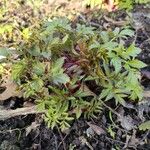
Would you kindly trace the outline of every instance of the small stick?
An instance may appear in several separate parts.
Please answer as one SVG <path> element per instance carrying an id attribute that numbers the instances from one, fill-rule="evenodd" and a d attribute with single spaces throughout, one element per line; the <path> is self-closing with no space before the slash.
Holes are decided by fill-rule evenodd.
<path id="1" fill-rule="evenodd" d="M 67 150 L 66 147 L 66 143 L 65 145 L 64 139 L 58 126 L 57 125 L 57 129 L 59 133 L 61 138 L 61 142 L 63 145 L 63 149 L 66 150 Z M 60 146 L 60 145 L 59 144 L 59 146 Z"/>
<path id="2" fill-rule="evenodd" d="M 111 108 L 107 105 L 100 99 L 98 100 L 101 101 L 102 105 L 107 108 L 113 113 L 119 117 L 119 118 L 122 117 L 121 115 Z"/>
<path id="3" fill-rule="evenodd" d="M 110 18 L 104 15 L 103 17 L 106 21 L 118 26 L 123 26 L 127 24 L 127 21 L 117 21 Z"/>
<path id="4" fill-rule="evenodd" d="M 22 115 L 27 115 L 31 114 L 44 113 L 44 111 L 38 111 L 36 107 L 37 106 L 29 106 L 31 107 L 18 108 L 14 110 L 8 110 L 10 109 L 6 110 L 8 109 L 0 110 L 0 120 L 4 120 L 14 117 Z"/>

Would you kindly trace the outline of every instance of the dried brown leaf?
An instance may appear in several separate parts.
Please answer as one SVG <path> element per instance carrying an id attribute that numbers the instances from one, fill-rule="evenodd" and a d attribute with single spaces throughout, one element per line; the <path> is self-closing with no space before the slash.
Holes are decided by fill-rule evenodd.
<path id="1" fill-rule="evenodd" d="M 0 94 L 0 101 L 3 101 L 9 99 L 11 97 L 17 97 L 15 96 L 20 97 L 22 96 L 22 92 L 17 91 L 18 86 L 16 86 L 18 85 L 14 83 L 9 76 L 8 77 L 4 77 L 3 80 L 4 81 L 1 86 L 1 87 L 5 87 L 6 88 L 4 92 Z"/>
<path id="2" fill-rule="evenodd" d="M 97 135 L 105 134 L 106 132 L 100 127 L 89 122 L 87 122 L 87 123 Z"/>
<path id="3" fill-rule="evenodd" d="M 132 135 L 128 144 L 128 146 L 134 146 L 138 144 L 140 140 L 140 139 L 136 137 L 136 130 L 134 130 Z"/>
<path id="4" fill-rule="evenodd" d="M 143 92 L 143 96 L 146 97 L 150 97 L 150 90 L 146 90 Z"/>
<path id="5" fill-rule="evenodd" d="M 124 129 L 129 131 L 135 128 L 135 126 L 133 118 L 129 115 L 126 116 L 124 115 L 125 111 L 123 107 L 120 107 L 118 111 L 119 115 L 120 114 L 117 119 L 120 123 L 121 125 Z"/>
<path id="6" fill-rule="evenodd" d="M 130 130 L 134 129 L 135 127 L 134 122 L 133 124 L 133 120 L 129 115 L 127 116 L 121 116 L 119 119 L 120 123 L 121 121 L 121 126 L 125 129 L 129 131 Z"/>

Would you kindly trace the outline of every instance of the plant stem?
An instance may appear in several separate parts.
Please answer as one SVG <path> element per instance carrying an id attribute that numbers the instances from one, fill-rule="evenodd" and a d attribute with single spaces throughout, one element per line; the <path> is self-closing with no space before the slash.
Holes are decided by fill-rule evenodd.
<path id="1" fill-rule="evenodd" d="M 119 117 L 121 117 L 121 115 L 111 108 L 107 105 L 99 98 L 98 100 L 102 103 L 102 105 L 109 109 L 111 112 L 115 114 Z"/>

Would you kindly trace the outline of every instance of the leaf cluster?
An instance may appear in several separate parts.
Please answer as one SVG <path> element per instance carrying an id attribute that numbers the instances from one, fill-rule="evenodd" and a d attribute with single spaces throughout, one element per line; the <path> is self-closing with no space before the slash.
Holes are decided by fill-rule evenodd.
<path id="1" fill-rule="evenodd" d="M 130 36 L 133 36 L 133 31 L 128 28 L 121 29 L 117 28 L 113 31 L 97 31 L 92 27 L 88 27 L 84 25 L 77 24 L 76 28 L 72 28 L 70 22 L 65 18 L 57 18 L 53 20 L 45 22 L 39 27 L 35 28 L 24 41 L 24 42 L 18 46 L 16 52 L 18 56 L 17 60 L 10 57 L 12 55 L 9 50 L 6 51 L 10 54 L 3 53 L 2 49 L 0 49 L 0 54 L 5 56 L 10 63 L 11 60 L 12 79 L 20 86 L 19 90 L 23 92 L 24 99 L 28 100 L 32 100 L 36 102 L 38 109 L 45 110 L 45 120 L 49 127 L 53 128 L 56 126 L 60 126 L 62 130 L 68 128 L 71 121 L 76 118 L 78 119 L 82 114 L 86 117 L 96 117 L 97 113 L 101 112 L 102 108 L 101 100 L 115 100 L 116 104 L 120 103 L 120 104 L 124 105 L 125 100 L 140 100 L 142 97 L 142 88 L 139 82 L 139 69 L 146 66 L 144 63 L 135 58 L 142 51 L 133 44 L 128 47 L 124 46 L 124 40 Z M 93 83 L 100 90 L 96 91 L 94 89 L 90 89 Z"/>

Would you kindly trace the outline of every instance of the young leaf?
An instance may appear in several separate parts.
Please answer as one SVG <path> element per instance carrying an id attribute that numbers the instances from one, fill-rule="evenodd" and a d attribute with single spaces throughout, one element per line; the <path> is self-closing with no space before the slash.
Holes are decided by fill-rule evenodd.
<path id="1" fill-rule="evenodd" d="M 26 64 L 25 60 L 23 60 L 17 63 L 12 66 L 12 78 L 13 80 L 17 80 L 20 79 L 24 72 L 27 66 L 27 62 Z"/>
<path id="2" fill-rule="evenodd" d="M 45 65 L 44 64 L 39 62 L 35 62 L 33 65 L 33 71 L 36 75 L 41 76 L 44 74 L 45 69 Z"/>
<path id="3" fill-rule="evenodd" d="M 130 66 L 138 69 L 143 68 L 147 66 L 146 64 L 139 60 L 134 59 L 134 60 L 129 61 L 128 63 Z"/>
<path id="4" fill-rule="evenodd" d="M 115 69 L 115 72 L 118 73 L 119 73 L 122 67 L 121 63 L 121 59 L 118 57 L 116 56 L 112 58 L 110 63 L 112 64 L 110 65 L 113 65 Z"/>
<path id="5" fill-rule="evenodd" d="M 141 49 L 137 47 L 134 46 L 136 45 L 132 44 L 127 48 L 126 53 L 126 54 L 135 58 L 141 51 Z"/>
<path id="6" fill-rule="evenodd" d="M 84 25 L 77 24 L 77 29 L 76 30 L 79 35 L 90 35 L 88 36 L 93 35 L 94 35 L 93 29 L 95 28 L 93 27 L 87 27 Z"/>
<path id="7" fill-rule="evenodd" d="M 53 82 L 56 84 L 60 84 L 58 83 L 62 84 L 60 83 L 64 84 L 70 81 L 70 79 L 68 75 L 63 73 L 59 73 L 61 74 L 54 75 L 52 76 L 53 80 Z"/>
<path id="8" fill-rule="evenodd" d="M 68 75 L 64 73 L 64 71 L 62 67 L 64 63 L 64 58 L 62 57 L 63 58 L 59 58 L 52 66 L 51 74 L 53 82 L 56 84 L 62 83 L 63 84 L 67 83 L 67 81 L 68 83 L 70 79 Z"/>
<path id="9" fill-rule="evenodd" d="M 122 30 L 119 34 L 122 36 L 130 36 L 130 37 L 134 35 L 134 31 L 130 29 L 126 29 Z"/>

